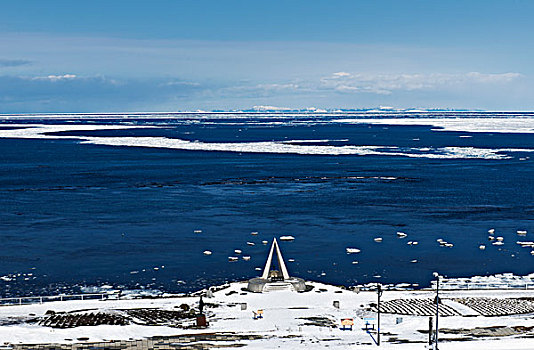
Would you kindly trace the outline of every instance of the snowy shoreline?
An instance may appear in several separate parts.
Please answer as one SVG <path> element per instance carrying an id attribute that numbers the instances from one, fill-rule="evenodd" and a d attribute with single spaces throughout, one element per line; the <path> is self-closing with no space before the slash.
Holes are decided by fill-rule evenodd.
<path id="1" fill-rule="evenodd" d="M 23 295 L 0 298 L 0 306 L 18 304 L 27 304 L 60 301 L 92 299 L 131 299 L 154 298 L 166 298 L 198 296 L 208 290 L 207 288 L 187 293 L 179 293 L 167 292 L 159 290 L 143 289 L 128 290 L 108 284 L 99 286 L 81 286 L 79 294 L 33 295 Z M 534 273 L 526 275 L 515 275 L 511 272 L 492 275 L 482 276 L 458 277 L 454 278 L 440 277 L 440 290 L 534 290 Z M 435 290 L 435 279 L 430 285 L 422 286 L 417 283 L 404 282 L 400 283 L 380 283 L 382 289 L 392 291 L 430 291 Z M 354 291 L 374 291 L 377 287 L 377 281 L 349 286 L 336 286 L 343 289 Z M 237 281 L 229 281 L 222 285 L 208 288 L 215 290 L 222 289 Z M 9 274 L 0 278 L 6 281 L 13 279 Z"/>

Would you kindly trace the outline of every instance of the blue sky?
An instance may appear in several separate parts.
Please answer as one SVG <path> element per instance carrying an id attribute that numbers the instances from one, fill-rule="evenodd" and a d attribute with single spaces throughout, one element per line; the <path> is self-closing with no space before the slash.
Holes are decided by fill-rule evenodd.
<path id="1" fill-rule="evenodd" d="M 500 110 L 534 110 L 534 41 L 531 37 L 534 32 L 534 1 L 286 1 L 227 1 L 223 0 L 169 1 L 49 1 L 4 2 L 0 5 L 0 113 L 57 112 L 156 111 L 237 109 L 263 105 L 294 108 L 362 108 L 380 106 L 404 108 L 462 108 Z"/>

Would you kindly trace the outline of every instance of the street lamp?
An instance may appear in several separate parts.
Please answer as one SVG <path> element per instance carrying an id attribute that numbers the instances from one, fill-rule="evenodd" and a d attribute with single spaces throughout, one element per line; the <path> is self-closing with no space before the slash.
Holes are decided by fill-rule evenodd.
<path id="1" fill-rule="evenodd" d="M 433 275 L 436 279 L 436 298 L 435 302 L 436 304 L 436 318 L 435 337 L 435 350 L 438 350 L 438 337 L 439 329 L 438 327 L 439 315 L 439 274 L 436 272 L 434 272 Z"/>

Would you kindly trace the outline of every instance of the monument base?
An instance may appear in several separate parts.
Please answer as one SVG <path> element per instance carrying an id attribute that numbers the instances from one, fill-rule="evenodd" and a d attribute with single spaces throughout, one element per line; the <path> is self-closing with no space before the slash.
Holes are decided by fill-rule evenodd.
<path id="1" fill-rule="evenodd" d="M 303 279 L 294 277 L 280 281 L 271 281 L 271 280 L 258 277 L 253 279 L 249 280 L 247 288 L 248 291 L 258 293 L 278 291 L 291 291 L 302 292 L 306 291 L 306 287 L 305 283 Z"/>

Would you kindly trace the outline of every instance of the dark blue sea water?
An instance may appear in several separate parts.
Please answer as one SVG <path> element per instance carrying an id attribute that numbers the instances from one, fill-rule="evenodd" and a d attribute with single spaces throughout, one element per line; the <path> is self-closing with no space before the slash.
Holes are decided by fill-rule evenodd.
<path id="1" fill-rule="evenodd" d="M 284 235 L 294 235 L 295 241 L 280 243 L 283 252 L 292 275 L 330 283 L 348 285 L 379 281 L 383 283 L 411 282 L 427 286 L 435 270 L 450 277 L 509 272 L 525 274 L 533 271 L 534 259 L 529 250 L 515 244 L 516 240 L 531 240 L 534 233 L 534 163 L 527 151 L 506 152 L 508 159 L 438 158 L 379 155 L 329 155 L 227 152 L 103 145 L 83 143 L 74 136 L 125 137 L 163 137 L 211 143 L 299 140 L 332 140 L 325 143 L 312 141 L 304 144 L 319 146 L 369 145 L 394 146 L 416 152 L 450 146 L 490 149 L 517 148 L 534 150 L 534 134 L 434 131 L 428 126 L 353 124 L 332 122 L 341 116 L 222 116 L 182 116 L 156 117 L 145 116 L 96 118 L 21 117 L 0 119 L 0 129 L 7 130 L 11 124 L 111 124 L 160 126 L 156 128 L 64 132 L 47 139 L 0 138 L 0 277 L 0 296 L 42 294 L 77 290 L 78 286 L 107 284 L 125 288 L 150 288 L 181 293 L 230 280 L 238 280 L 259 275 L 255 268 L 263 266 L 269 247 L 260 242 Z M 493 227 L 506 244 L 499 247 L 489 244 L 487 230 Z M 252 261 L 227 262 L 237 248 Z M 452 248 L 439 247 L 438 237 L 455 244 Z M 361 248 L 361 254 L 346 255 L 345 247 Z M 529 231 L 526 238 L 516 236 L 517 229 Z M 396 238 L 397 230 L 409 234 L 405 239 Z M 212 256 L 204 256 L 203 250 L 213 250 Z M 374 237 L 383 237 L 383 243 L 373 242 Z M 483 252 L 478 248 L 481 243 L 489 246 Z M 406 242 L 419 241 L 416 246 Z"/>

